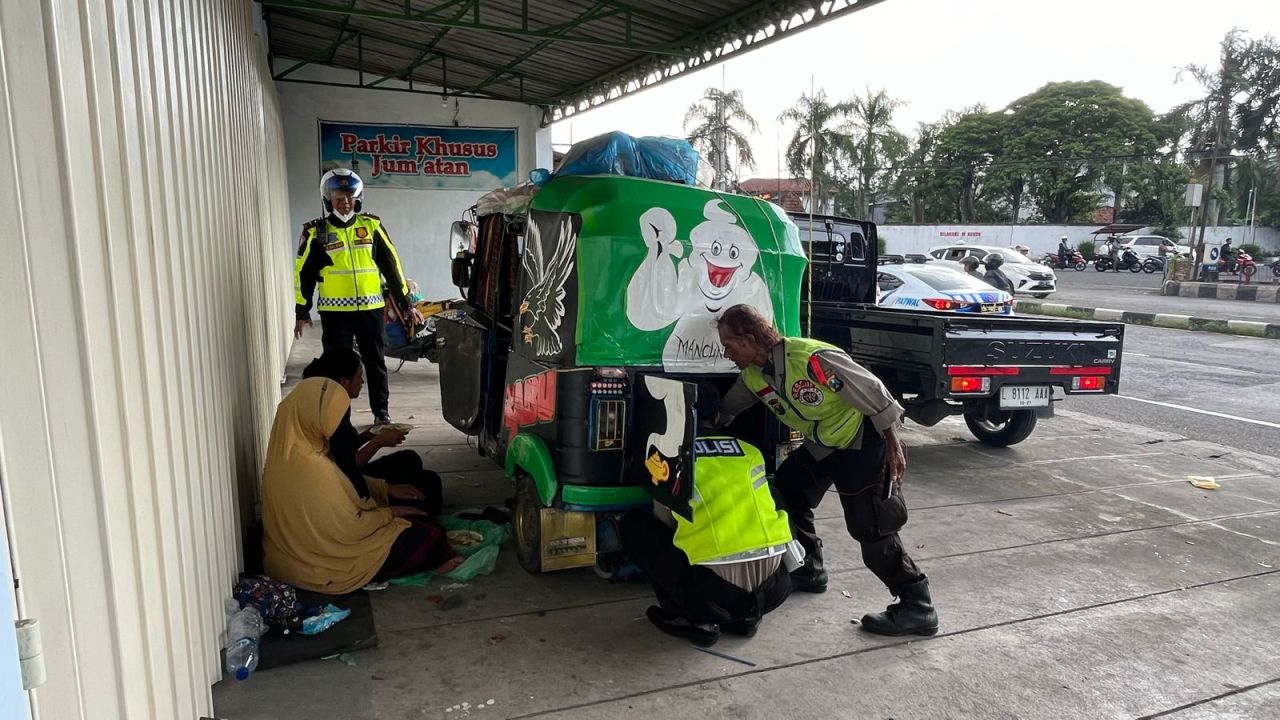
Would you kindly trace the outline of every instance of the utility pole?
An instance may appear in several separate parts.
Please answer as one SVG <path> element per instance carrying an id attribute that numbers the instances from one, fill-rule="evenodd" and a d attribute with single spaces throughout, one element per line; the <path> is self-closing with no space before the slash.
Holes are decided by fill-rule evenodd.
<path id="1" fill-rule="evenodd" d="M 1114 189 L 1114 196 L 1112 222 L 1116 223 L 1120 222 L 1120 215 L 1122 207 L 1122 195 L 1124 183 L 1124 179 L 1127 172 L 1127 161 L 1122 161 L 1121 176 Z"/>

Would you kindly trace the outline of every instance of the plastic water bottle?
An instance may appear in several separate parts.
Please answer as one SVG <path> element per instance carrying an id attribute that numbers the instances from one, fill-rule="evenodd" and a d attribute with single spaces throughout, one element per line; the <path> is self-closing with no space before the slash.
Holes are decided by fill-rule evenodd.
<path id="1" fill-rule="evenodd" d="M 237 600 L 229 599 L 226 604 L 228 618 L 225 668 L 228 673 L 232 674 L 240 681 L 246 680 L 257 667 L 259 660 L 259 643 L 263 628 L 263 620 L 255 607 L 247 606 L 241 609 Z"/>

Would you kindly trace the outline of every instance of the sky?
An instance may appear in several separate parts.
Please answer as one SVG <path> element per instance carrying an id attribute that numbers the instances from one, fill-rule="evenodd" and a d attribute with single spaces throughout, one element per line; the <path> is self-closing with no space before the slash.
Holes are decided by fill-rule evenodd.
<path id="1" fill-rule="evenodd" d="M 751 141 L 758 168 L 739 172 L 741 177 L 779 177 L 780 153 L 795 128 L 776 119 L 812 86 L 842 100 L 871 87 L 909 103 L 894 115 L 898 129 L 911 134 L 919 123 L 935 121 L 947 111 L 981 103 L 996 110 L 1050 82 L 1100 80 L 1116 85 L 1160 112 L 1197 96 L 1197 87 L 1188 79 L 1176 83 L 1179 68 L 1191 63 L 1215 65 L 1220 41 L 1235 26 L 1254 34 L 1280 36 L 1280 0 L 1070 0 L 889 0 L 706 68 L 554 124 L 552 131 L 556 147 L 618 129 L 633 135 L 683 136 L 683 115 L 708 86 L 742 90 L 746 106 L 761 128 Z"/>

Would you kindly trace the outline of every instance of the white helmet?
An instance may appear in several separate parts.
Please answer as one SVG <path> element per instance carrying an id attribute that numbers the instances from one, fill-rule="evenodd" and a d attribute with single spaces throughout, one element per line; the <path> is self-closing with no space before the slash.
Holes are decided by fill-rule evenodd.
<path id="1" fill-rule="evenodd" d="M 332 192 L 341 191 L 352 192 L 355 212 L 361 212 L 362 206 L 363 182 L 359 176 L 350 169 L 342 168 L 336 168 L 324 174 L 321 179 L 320 186 L 322 201 L 326 213 L 333 211 L 330 197 Z"/>
<path id="2" fill-rule="evenodd" d="M 1060 240 L 1064 242 L 1068 240 L 1069 239 L 1067 235 L 1062 235 L 1060 239 Z"/>

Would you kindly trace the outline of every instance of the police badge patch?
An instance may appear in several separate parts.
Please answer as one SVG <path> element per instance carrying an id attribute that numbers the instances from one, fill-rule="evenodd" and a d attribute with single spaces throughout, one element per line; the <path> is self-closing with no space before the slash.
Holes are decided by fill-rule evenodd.
<path id="1" fill-rule="evenodd" d="M 801 404 L 812 407 L 816 406 L 822 403 L 823 398 L 822 393 L 818 386 L 806 379 L 802 379 L 795 382 L 792 386 L 790 391 L 793 399 Z"/>
<path id="2" fill-rule="evenodd" d="M 363 239 L 368 237 L 368 232 L 366 228 L 362 227 L 357 227 L 355 233 L 357 238 Z"/>

